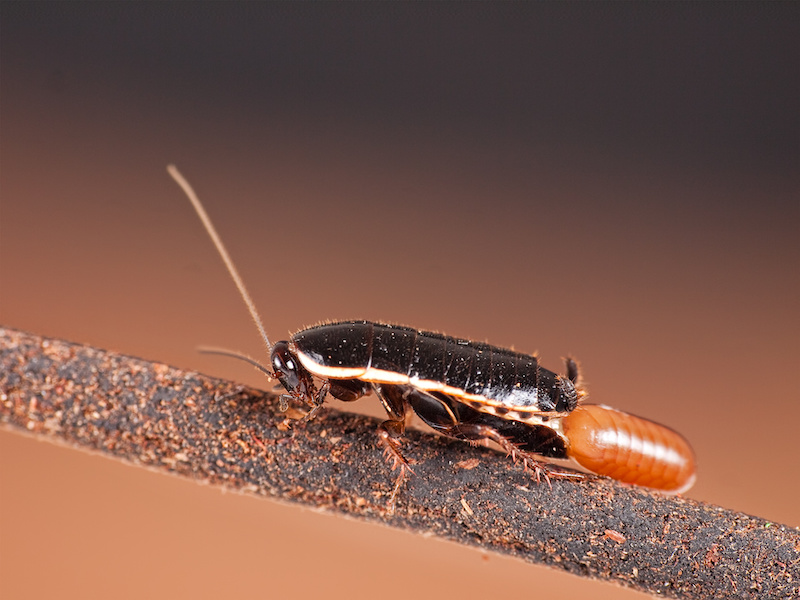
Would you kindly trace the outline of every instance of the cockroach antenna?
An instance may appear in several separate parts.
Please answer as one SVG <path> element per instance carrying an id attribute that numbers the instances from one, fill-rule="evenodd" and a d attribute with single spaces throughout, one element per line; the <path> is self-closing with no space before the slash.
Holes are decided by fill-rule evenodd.
<path id="1" fill-rule="evenodd" d="M 202 204 L 191 186 L 174 165 L 168 165 L 167 170 L 169 174 L 183 190 L 191 202 L 196 212 L 213 242 L 246 305 L 251 316 L 266 346 L 267 354 L 271 355 L 273 347 L 268 337 L 262 321 L 254 303 L 230 256 Z M 217 354 L 241 359 L 251 364 L 263 372 L 269 377 L 273 378 L 273 373 L 251 358 L 228 350 L 212 348 L 200 348 L 201 352 Z"/>

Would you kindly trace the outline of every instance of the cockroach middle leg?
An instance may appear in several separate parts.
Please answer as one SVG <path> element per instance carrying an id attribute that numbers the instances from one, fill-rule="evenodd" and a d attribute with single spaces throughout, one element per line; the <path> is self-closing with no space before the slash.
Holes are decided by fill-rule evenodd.
<path id="1" fill-rule="evenodd" d="M 380 400 L 389 418 L 378 426 L 378 436 L 380 441 L 385 447 L 385 455 L 392 464 L 392 470 L 401 469 L 399 473 L 389 500 L 389 508 L 392 513 L 395 507 L 395 501 L 397 494 L 408 475 L 413 472 L 406 459 L 403 455 L 400 448 L 400 439 L 405 430 L 406 424 L 406 401 L 402 396 L 401 390 L 395 386 L 383 386 L 375 385 L 373 390 Z"/>
<path id="2" fill-rule="evenodd" d="M 386 420 L 378 426 L 378 433 L 379 439 L 385 447 L 384 453 L 387 459 L 391 461 L 393 471 L 398 468 L 400 471 L 396 479 L 388 504 L 390 512 L 394 512 L 396 497 L 402 485 L 406 480 L 410 472 L 413 475 L 413 471 L 401 451 L 399 445 L 399 439 L 405 428 L 405 421 L 400 421 Z"/>

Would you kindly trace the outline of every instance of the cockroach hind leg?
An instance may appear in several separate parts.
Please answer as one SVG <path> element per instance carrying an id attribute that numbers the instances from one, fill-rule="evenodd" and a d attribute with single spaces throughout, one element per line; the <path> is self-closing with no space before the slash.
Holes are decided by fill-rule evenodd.
<path id="1" fill-rule="evenodd" d="M 538 484 L 543 478 L 552 490 L 551 479 L 560 478 L 570 478 L 581 479 L 585 477 L 582 473 L 558 470 L 553 466 L 538 460 L 535 455 L 523 449 L 492 427 L 480 424 L 460 424 L 451 428 L 446 434 L 473 442 L 483 439 L 488 439 L 494 442 L 511 457 L 515 464 L 521 459 L 525 471 L 532 470 Z"/>
<path id="2" fill-rule="evenodd" d="M 581 473 L 569 471 L 563 471 L 552 465 L 540 461 L 532 457 L 526 453 L 522 453 L 521 457 L 526 471 L 530 469 L 534 474 L 537 484 L 541 483 L 542 479 L 547 483 L 548 487 L 552 490 L 552 479 L 582 479 L 586 477 Z"/>

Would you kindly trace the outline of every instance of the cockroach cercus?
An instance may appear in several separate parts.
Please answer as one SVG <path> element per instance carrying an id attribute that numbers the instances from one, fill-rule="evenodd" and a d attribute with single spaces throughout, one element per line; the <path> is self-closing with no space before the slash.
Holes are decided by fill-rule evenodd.
<path id="1" fill-rule="evenodd" d="M 471 442 L 490 440 L 534 470 L 537 477 L 582 477 L 580 473 L 552 471 L 539 459 L 570 459 L 591 473 L 607 476 L 622 482 L 653 488 L 669 493 L 680 493 L 690 488 L 696 478 L 693 452 L 685 438 L 665 426 L 601 405 L 584 404 L 577 365 L 571 358 L 566 360 L 566 377 L 540 367 L 537 357 L 481 343 L 401 326 L 365 321 L 330 322 L 300 330 L 288 340 L 271 344 L 254 304 L 227 251 L 193 189 L 173 165 L 167 170 L 187 194 L 233 279 L 270 354 L 271 369 L 251 358 L 227 351 L 211 351 L 245 360 L 272 378 L 277 378 L 286 391 L 281 402 L 302 401 L 311 408 L 306 418 L 312 417 L 328 395 L 349 403 L 373 391 L 389 416 L 378 428 L 379 437 L 399 474 L 390 499 L 391 505 L 410 468 L 399 447 L 410 410 L 434 430 L 446 436 Z"/>

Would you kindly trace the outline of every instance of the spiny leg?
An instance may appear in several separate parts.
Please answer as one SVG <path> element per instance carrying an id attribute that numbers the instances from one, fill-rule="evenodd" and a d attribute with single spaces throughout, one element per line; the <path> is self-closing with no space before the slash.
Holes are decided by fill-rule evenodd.
<path id="1" fill-rule="evenodd" d="M 462 404 L 455 398 L 440 394 L 434 394 L 418 390 L 407 390 L 404 397 L 420 418 L 442 435 L 467 441 L 476 446 L 481 440 L 492 440 L 516 461 L 522 459 L 525 468 L 535 471 L 537 481 L 541 481 L 542 475 L 550 485 L 549 476 L 558 477 L 581 477 L 577 474 L 555 471 L 548 465 L 539 461 L 534 453 L 523 449 L 519 444 L 512 441 L 517 438 L 505 435 L 500 427 L 507 423 L 496 417 L 480 413 Z M 501 425 L 488 424 L 493 420 Z"/>
<path id="2" fill-rule="evenodd" d="M 330 388 L 330 383 L 326 379 L 320 387 L 318 391 L 314 392 L 313 390 L 304 397 L 306 401 L 312 408 L 303 416 L 302 421 L 305 422 L 313 419 L 322 407 Z"/>
<path id="3" fill-rule="evenodd" d="M 385 448 L 384 454 L 392 463 L 392 470 L 399 468 L 400 472 L 397 478 L 389 500 L 389 508 L 392 513 L 395 507 L 395 500 L 399 490 L 409 473 L 414 473 L 402 453 L 400 447 L 400 439 L 405 430 L 406 407 L 407 403 L 402 394 L 402 390 L 399 386 L 383 385 L 375 385 L 374 390 L 386 411 L 389 418 L 378 426 L 378 438 Z"/>
<path id="4" fill-rule="evenodd" d="M 446 435 L 466 440 L 475 445 L 480 439 L 488 439 L 499 445 L 515 462 L 521 460 L 525 469 L 533 470 L 538 484 L 543 477 L 552 489 L 551 478 L 564 478 L 583 479 L 585 475 L 575 472 L 558 470 L 547 464 L 538 460 L 535 455 L 521 448 L 497 430 L 490 426 L 481 424 L 460 423 L 440 432 Z"/>

